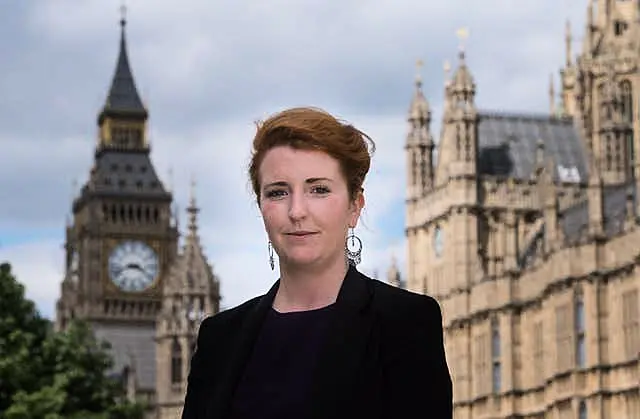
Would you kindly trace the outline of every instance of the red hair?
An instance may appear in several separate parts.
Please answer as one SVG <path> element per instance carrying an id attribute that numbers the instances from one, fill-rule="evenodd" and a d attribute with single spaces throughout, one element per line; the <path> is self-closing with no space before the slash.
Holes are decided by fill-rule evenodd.
<path id="1" fill-rule="evenodd" d="M 289 146 L 296 149 L 315 150 L 321 151 L 329 155 L 338 161 L 347 185 L 350 197 L 353 201 L 362 188 L 366 176 L 370 168 L 371 156 L 375 150 L 375 144 L 369 136 L 352 125 L 339 120 L 330 114 L 320 109 L 304 107 L 284 110 L 257 124 L 257 130 L 253 142 L 249 174 L 254 192 L 258 201 L 260 196 L 260 187 L 259 168 L 266 153 L 271 149 L 277 146 Z"/>

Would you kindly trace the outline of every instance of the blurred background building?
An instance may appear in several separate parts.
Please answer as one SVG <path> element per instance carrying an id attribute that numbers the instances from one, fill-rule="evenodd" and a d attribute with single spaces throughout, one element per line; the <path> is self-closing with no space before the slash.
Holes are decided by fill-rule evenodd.
<path id="1" fill-rule="evenodd" d="M 574 55 L 569 24 L 566 35 L 566 63 L 560 71 L 560 86 L 549 85 L 550 113 L 542 115 L 485 111 L 477 107 L 474 75 L 462 48 L 452 77 L 447 75 L 444 88 L 445 104 L 437 149 L 431 129 L 432 113 L 418 78 L 408 117 L 410 128 L 406 141 L 407 173 L 406 232 L 408 247 L 406 288 L 435 296 L 443 307 L 446 350 L 454 385 L 455 419 L 486 418 L 640 418 L 639 386 L 640 376 L 640 310 L 638 302 L 640 283 L 640 202 L 638 195 L 640 184 L 640 1 L 587 1 L 587 25 L 581 51 Z M 389 281 L 399 283 L 397 271 L 392 270 Z"/>
<path id="2" fill-rule="evenodd" d="M 588 0 L 586 34 L 581 51 L 574 55 L 569 24 L 565 40 L 566 58 L 558 87 L 549 82 L 549 114 L 541 115 L 483 111 L 476 106 L 477 87 L 462 47 L 452 76 L 447 73 L 444 88 L 445 106 L 437 142 L 431 130 L 432 113 L 418 77 L 408 117 L 406 230 L 408 259 L 407 276 L 403 279 L 394 260 L 387 278 L 392 284 L 435 296 L 443 307 L 447 355 L 454 383 L 455 418 L 639 418 L 640 412 L 638 389 L 640 373 L 640 308 L 638 303 L 640 250 L 640 152 L 638 105 L 640 98 L 640 1 Z M 97 336 L 111 343 L 115 361 L 114 376 L 122 380 L 130 395 L 150 401 L 152 417 L 177 418 L 182 406 L 190 358 L 201 319 L 220 310 L 220 281 L 201 249 L 198 231 L 198 210 L 193 189 L 183 243 L 172 193 L 154 171 L 147 126 L 148 110 L 138 94 L 127 55 L 124 19 L 119 54 L 107 100 L 97 116 L 98 129 L 94 161 L 89 178 L 72 204 L 73 216 L 66 228 L 66 271 L 56 309 L 56 327 L 64 330 L 72 319 L 88 320 Z"/>
<path id="3" fill-rule="evenodd" d="M 66 271 L 56 308 L 56 328 L 63 331 L 74 318 L 88 321 L 97 337 L 110 343 L 115 363 L 112 375 L 126 386 L 129 397 L 145 401 L 149 404 L 149 418 L 178 418 L 183 405 L 190 360 L 195 344 L 199 323 L 207 316 L 219 312 L 220 284 L 200 245 L 194 184 L 188 209 L 188 223 L 183 245 L 179 245 L 180 229 L 172 194 L 158 176 L 151 158 L 151 145 L 148 139 L 148 110 L 139 96 L 128 59 L 125 33 L 126 21 L 122 19 L 119 56 L 107 99 L 97 118 L 98 131 L 93 165 L 87 181 L 72 203 L 72 218 L 66 228 Z"/>

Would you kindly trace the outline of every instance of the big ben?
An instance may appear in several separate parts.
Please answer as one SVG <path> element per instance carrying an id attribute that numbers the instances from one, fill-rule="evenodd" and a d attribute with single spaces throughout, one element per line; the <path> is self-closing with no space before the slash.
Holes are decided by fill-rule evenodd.
<path id="1" fill-rule="evenodd" d="M 128 57 L 125 32 L 126 21 L 122 18 L 120 46 L 115 71 L 104 106 L 99 110 L 97 118 L 97 137 L 92 168 L 87 180 L 72 203 L 72 220 L 66 227 L 66 272 L 56 310 L 56 327 L 63 330 L 72 319 L 82 319 L 90 324 L 97 338 L 109 341 L 115 362 L 114 370 L 119 373 L 126 368 L 135 369 L 137 393 L 147 394 L 153 400 L 156 388 L 156 322 L 162 306 L 163 282 L 177 254 L 178 232 L 171 213 L 173 196 L 164 186 L 153 165 L 148 137 L 148 112 L 140 97 L 132 73 Z"/>

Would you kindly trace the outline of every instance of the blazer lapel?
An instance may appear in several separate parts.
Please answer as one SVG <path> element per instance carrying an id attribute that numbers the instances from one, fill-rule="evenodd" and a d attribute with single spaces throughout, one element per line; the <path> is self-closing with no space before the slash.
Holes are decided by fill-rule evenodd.
<path id="1" fill-rule="evenodd" d="M 319 356 L 313 383 L 311 395 L 311 414 L 313 418 L 339 417 L 341 404 L 353 389 L 353 384 L 370 336 L 373 323 L 372 312 L 367 309 L 372 297 L 372 288 L 367 278 L 361 275 L 355 268 L 350 266 L 337 298 L 336 305 L 328 332 L 327 341 Z"/>
<path id="2" fill-rule="evenodd" d="M 313 418 L 323 418 L 339 416 L 340 403 L 349 392 L 367 344 L 373 322 L 371 311 L 366 310 L 371 300 L 372 290 L 367 279 L 354 268 L 350 266 L 341 287 L 331 319 L 326 342 L 320 353 L 312 382 L 311 397 L 311 410 Z M 266 315 L 272 306 L 279 284 L 279 279 L 260 300 L 254 309 L 248 314 L 240 332 L 232 346 L 230 361 L 220 373 L 219 386 L 211 397 L 206 414 L 207 419 L 228 417 L 235 389 L 241 378 Z"/>
<path id="3" fill-rule="evenodd" d="M 279 281 L 278 279 L 268 292 L 260 299 L 258 303 L 247 316 L 242 326 L 242 330 L 238 333 L 235 342 L 232 343 L 231 354 L 231 358 L 221 373 L 219 380 L 219 387 L 212 396 L 207 411 L 206 417 L 211 419 L 216 418 L 223 418 L 228 416 L 233 398 L 234 392 L 241 378 L 252 351 L 255 342 L 259 333 L 265 317 L 272 306 L 273 301 L 279 286 Z"/>

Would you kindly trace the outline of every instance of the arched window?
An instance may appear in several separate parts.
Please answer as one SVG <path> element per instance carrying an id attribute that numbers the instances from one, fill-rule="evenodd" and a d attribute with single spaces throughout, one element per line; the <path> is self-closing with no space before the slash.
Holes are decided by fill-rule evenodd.
<path id="1" fill-rule="evenodd" d="M 493 393 L 497 393 L 500 392 L 501 386 L 501 348 L 500 335 L 499 322 L 497 318 L 493 318 L 491 321 L 491 341 L 492 371 L 492 385 Z"/>
<path id="2" fill-rule="evenodd" d="M 605 83 L 600 83 L 597 87 L 597 100 L 599 112 L 599 118 L 600 124 L 608 120 L 608 106 L 606 94 L 606 88 Z"/>
<path id="3" fill-rule="evenodd" d="M 622 121 L 630 125 L 629 126 L 624 134 L 624 140 L 622 154 L 626 161 L 623 162 L 627 175 L 627 179 L 632 179 L 634 175 L 633 171 L 635 158 L 634 135 L 634 126 L 633 128 L 634 114 L 632 83 L 628 80 L 623 80 L 620 84 L 620 101 Z"/>
<path id="4" fill-rule="evenodd" d="M 172 345 L 171 354 L 171 381 L 173 384 L 182 383 L 182 350 L 180 344 L 175 338 Z"/>
<path id="5" fill-rule="evenodd" d="M 587 407 L 585 401 L 580 401 L 578 409 L 578 418 L 581 419 L 587 419 Z"/>
<path id="6" fill-rule="evenodd" d="M 427 162 L 428 162 L 426 154 L 427 151 L 425 146 L 421 144 L 420 151 L 420 163 L 419 167 L 420 183 L 420 192 L 422 196 L 427 185 Z"/>
<path id="7" fill-rule="evenodd" d="M 579 368 L 584 368 L 586 364 L 585 329 L 584 309 L 584 305 L 582 293 L 579 291 L 576 295 L 574 302 L 575 326 L 575 354 L 576 366 Z"/>
<path id="8" fill-rule="evenodd" d="M 624 122 L 631 123 L 633 122 L 633 107 L 632 86 L 630 80 L 624 80 L 620 82 L 620 97 L 621 115 Z"/>
<path id="9" fill-rule="evenodd" d="M 411 152 L 413 160 L 412 165 L 412 171 L 413 175 L 412 181 L 412 185 L 417 188 L 420 184 L 420 180 L 419 176 L 420 176 L 419 168 L 420 170 L 421 160 L 418 147 L 414 147 Z"/>

